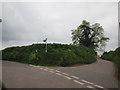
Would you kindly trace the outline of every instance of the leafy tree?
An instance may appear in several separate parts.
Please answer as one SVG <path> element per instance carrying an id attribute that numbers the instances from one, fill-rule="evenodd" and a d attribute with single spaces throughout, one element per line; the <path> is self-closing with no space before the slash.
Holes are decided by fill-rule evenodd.
<path id="1" fill-rule="evenodd" d="M 90 25 L 90 23 L 85 20 L 83 20 L 81 25 L 76 28 L 78 29 L 73 29 L 71 35 L 72 33 L 72 38 L 73 44 L 78 45 L 83 45 L 87 47 L 89 47 L 95 49 L 101 48 L 105 46 L 106 45 L 106 41 L 107 41 L 110 39 L 104 36 L 104 30 L 100 24 L 98 23 L 96 23 L 92 25 Z"/>
<path id="2" fill-rule="evenodd" d="M 2 19 L 0 19 L 0 22 L 2 22 Z"/>

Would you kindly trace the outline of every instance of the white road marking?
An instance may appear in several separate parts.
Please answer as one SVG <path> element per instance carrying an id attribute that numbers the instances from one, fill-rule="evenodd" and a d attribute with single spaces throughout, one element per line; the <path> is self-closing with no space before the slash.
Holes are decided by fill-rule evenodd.
<path id="1" fill-rule="evenodd" d="M 55 70 L 56 72 L 60 72 L 61 71 Z"/>
<path id="2" fill-rule="evenodd" d="M 105 88 L 99 85 L 96 85 L 91 82 L 84 80 L 80 80 L 82 81 L 89 84 L 94 85 L 96 87 L 101 88 Z"/>
<path id="3" fill-rule="evenodd" d="M 48 71 L 48 69 L 43 69 L 46 71 Z"/>
<path id="4" fill-rule="evenodd" d="M 33 67 L 37 67 L 39 66 L 34 66 L 33 64 Z"/>
<path id="5" fill-rule="evenodd" d="M 31 64 L 28 66 L 33 66 L 33 67 L 35 66 Z"/>
<path id="6" fill-rule="evenodd" d="M 64 78 L 71 79 L 71 78 L 67 76 L 63 76 L 66 77 Z"/>
<path id="7" fill-rule="evenodd" d="M 31 66 L 36 67 L 35 65 L 31 65 Z"/>
<path id="8" fill-rule="evenodd" d="M 79 84 L 83 85 L 85 84 L 81 82 L 76 80 L 72 80 L 75 82 Z"/>
<path id="9" fill-rule="evenodd" d="M 49 71 L 49 72 L 54 73 L 53 71 Z"/>
<path id="10" fill-rule="evenodd" d="M 68 75 L 70 74 L 64 73 L 61 74 Z"/>
<path id="11" fill-rule="evenodd" d="M 104 88 L 104 87 L 97 85 L 93 85 L 99 88 Z"/>
<path id="12" fill-rule="evenodd" d="M 62 74 L 58 73 L 56 73 L 57 75 L 62 76 Z"/>
<path id="13" fill-rule="evenodd" d="M 79 77 L 74 76 L 70 76 L 76 79 L 79 79 Z"/>
<path id="14" fill-rule="evenodd" d="M 93 83 L 85 80 L 80 80 L 86 83 L 94 85 L 93 84 Z"/>
<path id="15" fill-rule="evenodd" d="M 95 87 L 89 86 L 86 87 L 89 88 L 93 88 Z"/>
<path id="16" fill-rule="evenodd" d="M 44 68 L 39 68 L 42 69 Z"/>
<path id="17" fill-rule="evenodd" d="M 84 85 L 85 82 L 86 83 L 96 86 L 95 87 L 101 88 L 105 88 L 99 85 L 94 84 L 91 82 L 85 80 L 81 80 L 82 82 L 76 80 L 72 80 L 75 82 L 79 84 Z M 28 65 L 34 67 L 39 67 L 39 68 L 44 70 L 47 71 L 48 71 L 49 68 L 46 67 L 42 68 L 40 66 L 36 66 L 31 64 Z M 65 73 L 59 74 L 61 73 L 56 73 L 57 75 L 62 76 L 62 74 L 65 74 L 63 76 L 66 78 L 69 79 L 73 79 L 67 76 L 64 76 L 65 75 L 70 75 L 66 73 Z M 93 86 L 87 85 L 89 86 L 85 86 L 88 88 L 94 88 Z M 50 71 L 48 72 L 55 73 L 53 70 L 55 69 L 50 69 Z M 79 79 L 79 77 L 74 76 L 70 76 L 76 79 Z M 60 72 L 62 71 L 56 70 L 54 71 L 59 72 Z M 82 83 L 83 81 L 84 83 Z"/>

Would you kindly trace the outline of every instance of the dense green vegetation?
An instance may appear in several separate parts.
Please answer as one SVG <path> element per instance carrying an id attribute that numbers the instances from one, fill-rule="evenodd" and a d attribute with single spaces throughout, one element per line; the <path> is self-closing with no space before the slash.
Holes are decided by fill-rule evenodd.
<path id="1" fill-rule="evenodd" d="M 113 61 L 116 65 L 119 77 L 120 77 L 120 47 L 118 48 L 114 51 L 111 51 L 103 53 L 104 54 L 100 57 L 103 59 Z"/>
<path id="2" fill-rule="evenodd" d="M 0 19 L 0 22 L 2 22 L 2 19 Z"/>
<path id="3" fill-rule="evenodd" d="M 83 20 L 81 25 L 78 26 L 77 29 L 72 30 L 72 34 L 71 32 L 72 36 L 72 38 L 73 44 L 78 45 L 84 45 L 84 46 L 92 48 L 96 50 L 98 49 L 102 49 L 102 46 L 103 48 L 106 44 L 106 43 L 109 39 L 110 38 L 106 37 L 105 38 L 104 31 L 103 27 L 98 23 L 94 23 L 96 24 L 91 25 L 90 22 L 85 21 L 87 20 Z"/>
<path id="4" fill-rule="evenodd" d="M 48 52 L 45 52 L 45 44 L 33 44 L 33 45 L 17 47 L 13 47 L 7 48 L 3 50 L 2 51 L 2 59 L 5 60 L 14 61 L 18 62 L 31 64 L 38 65 L 56 66 L 67 66 L 80 63 L 81 64 L 87 64 L 92 63 L 96 61 L 95 55 L 95 51 L 91 49 L 84 46 L 79 46 L 63 44 L 48 44 Z"/>

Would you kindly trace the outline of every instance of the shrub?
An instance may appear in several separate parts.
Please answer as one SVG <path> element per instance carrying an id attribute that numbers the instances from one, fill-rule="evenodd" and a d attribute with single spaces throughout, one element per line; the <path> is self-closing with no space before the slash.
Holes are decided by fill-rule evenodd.
<path id="1" fill-rule="evenodd" d="M 45 44 L 33 44 L 28 46 L 14 47 L 7 48 L 3 50 L 2 51 L 3 56 L 3 60 L 16 61 L 18 62 L 32 64 L 37 65 L 54 66 L 67 66 L 75 64 L 87 64 L 92 63 L 96 61 L 95 55 L 95 51 L 89 48 L 83 46 L 79 46 L 63 44 L 57 44 L 53 43 L 55 44 L 48 44 L 48 51 L 46 54 L 45 49 Z"/>
<path id="2" fill-rule="evenodd" d="M 114 51 L 105 52 L 101 57 L 103 59 L 108 60 L 114 62 L 117 68 L 119 78 L 120 76 L 120 47 L 119 47 Z"/>

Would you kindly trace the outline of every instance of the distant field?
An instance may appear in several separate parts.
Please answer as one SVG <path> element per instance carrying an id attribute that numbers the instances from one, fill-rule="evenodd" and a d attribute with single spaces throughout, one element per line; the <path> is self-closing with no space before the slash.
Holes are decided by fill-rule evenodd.
<path id="1" fill-rule="evenodd" d="M 3 50 L 2 51 L 2 59 L 5 60 L 14 61 L 24 63 L 37 65 L 52 66 L 67 66 L 77 64 L 88 64 L 92 63 L 96 61 L 95 52 L 95 51 L 89 48 L 83 46 L 79 46 L 63 44 L 48 44 L 48 52 L 45 52 L 45 44 L 33 44 L 33 45 L 17 47 L 10 47 Z"/>

